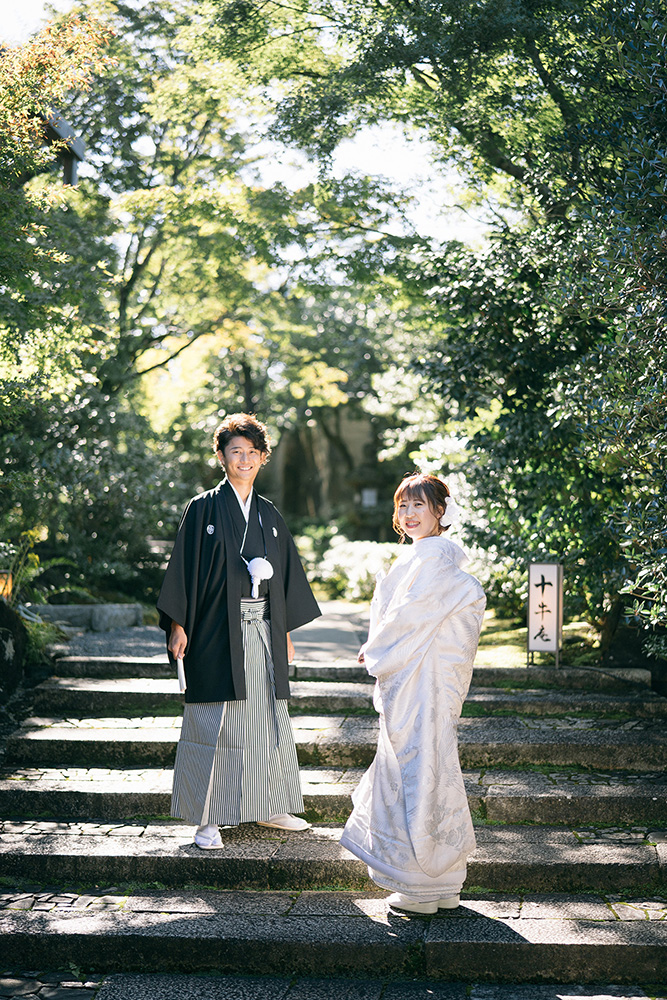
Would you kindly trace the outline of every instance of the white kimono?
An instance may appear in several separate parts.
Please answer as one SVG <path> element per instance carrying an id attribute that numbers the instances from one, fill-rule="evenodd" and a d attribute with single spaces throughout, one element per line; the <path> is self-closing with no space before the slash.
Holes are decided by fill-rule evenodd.
<path id="1" fill-rule="evenodd" d="M 470 683 L 485 607 L 485 595 L 478 581 L 460 568 L 466 557 L 459 545 L 442 536 L 430 536 L 412 543 L 377 585 L 372 605 L 369 638 L 364 650 L 367 670 L 376 680 L 374 703 L 380 715 L 380 729 L 376 757 L 353 795 L 354 808 L 342 835 L 341 844 L 368 865 L 370 877 L 379 885 L 425 902 L 458 894 L 466 877 L 466 860 L 476 844 L 458 756 L 457 723 Z"/>

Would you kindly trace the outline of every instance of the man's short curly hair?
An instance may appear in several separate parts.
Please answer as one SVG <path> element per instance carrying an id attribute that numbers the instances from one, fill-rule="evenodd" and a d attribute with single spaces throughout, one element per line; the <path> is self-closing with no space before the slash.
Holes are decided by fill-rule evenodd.
<path id="1" fill-rule="evenodd" d="M 215 453 L 224 451 L 226 446 L 233 437 L 239 436 L 246 437 L 267 459 L 271 451 L 270 439 L 266 426 L 253 415 L 244 413 L 228 414 L 215 430 L 213 438 L 213 449 Z"/>

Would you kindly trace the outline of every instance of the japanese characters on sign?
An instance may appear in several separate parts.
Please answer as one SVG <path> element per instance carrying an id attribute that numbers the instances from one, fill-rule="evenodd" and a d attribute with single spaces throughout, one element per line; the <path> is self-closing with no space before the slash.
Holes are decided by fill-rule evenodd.
<path id="1" fill-rule="evenodd" d="M 561 643 L 562 621 L 562 566 L 556 563 L 536 563 L 529 566 L 528 627 L 528 652 L 552 652 L 558 654 Z"/>

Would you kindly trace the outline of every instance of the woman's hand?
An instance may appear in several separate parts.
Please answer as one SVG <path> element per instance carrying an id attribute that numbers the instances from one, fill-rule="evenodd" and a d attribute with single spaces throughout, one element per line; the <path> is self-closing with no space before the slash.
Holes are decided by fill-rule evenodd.
<path id="1" fill-rule="evenodd" d="M 290 633 L 287 633 L 287 653 L 288 663 L 292 663 L 295 657 L 295 651 L 293 643 L 291 639 Z"/>
<path id="2" fill-rule="evenodd" d="M 357 661 L 360 665 L 365 663 L 365 652 L 366 644 L 363 644 L 360 649 L 357 657 Z"/>
<path id="3" fill-rule="evenodd" d="M 176 660 L 183 658 L 188 642 L 187 636 L 183 627 L 175 622 L 172 622 L 168 649 Z"/>

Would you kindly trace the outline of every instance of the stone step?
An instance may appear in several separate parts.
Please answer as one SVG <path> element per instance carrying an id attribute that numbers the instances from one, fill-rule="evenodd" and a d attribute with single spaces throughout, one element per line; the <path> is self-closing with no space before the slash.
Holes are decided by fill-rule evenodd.
<path id="1" fill-rule="evenodd" d="M 181 713 L 184 701 L 175 678 L 139 678 L 51 677 L 34 688 L 34 710 L 53 714 L 86 714 L 97 713 L 109 715 L 131 712 L 135 714 L 153 711 L 176 714 Z M 373 684 L 348 682 L 306 682 L 292 681 L 291 712 L 336 711 L 358 710 L 372 712 Z"/>
<path id="2" fill-rule="evenodd" d="M 569 766 L 646 772 L 662 769 L 667 765 L 667 731 L 661 720 L 649 719 L 627 721 L 572 718 L 559 719 L 499 718 L 462 718 L 459 727 L 459 750 L 462 764 L 465 768 L 538 765 Z M 7 740 L 6 761 L 24 766 L 168 766 L 173 763 L 181 722 L 179 717 L 143 718 L 77 719 L 29 718 Z M 368 766 L 374 757 L 377 737 L 377 720 L 370 716 L 297 716 L 292 720 L 300 764 L 322 766 Z"/>
<path id="3" fill-rule="evenodd" d="M 517 689 L 502 689 L 471 687 L 464 705 L 463 712 L 505 713 L 540 716 L 623 715 L 633 718 L 667 718 L 667 698 L 652 691 L 633 691 L 629 693 L 587 692 L 569 692 L 565 690 Z"/>
<path id="4" fill-rule="evenodd" d="M 93 987 L 102 981 L 102 987 L 95 995 L 96 1000 L 171 1000 L 178 997 L 196 997 L 200 1000 L 246 1000 L 258 998 L 265 1000 L 555 1000 L 564 996 L 569 1000 L 649 1000 L 649 993 L 634 984 L 572 984 L 564 992 L 558 984 L 485 984 L 466 981 L 451 982 L 429 978 L 419 980 L 395 976 L 354 978 L 280 975 L 268 976 L 162 973 L 136 974 L 130 972 L 93 976 Z M 78 994 L 72 990 L 72 997 L 64 995 L 58 1000 L 77 1000 Z M 20 983 L 32 987 L 32 981 L 28 978 Z M 658 1000 L 665 1000 L 664 988 Z M 648 986 L 654 999 L 655 991 Z M 471 968 L 468 978 L 475 973 Z"/>
<path id="5" fill-rule="evenodd" d="M 655 980 L 667 975 L 667 923 L 664 904 L 656 905 L 642 897 L 629 899 L 622 905 L 603 896 L 568 900 L 556 895 L 465 897 L 457 910 L 428 918 L 402 915 L 389 910 L 384 892 L 200 892 L 187 895 L 144 891 L 75 897 L 71 902 L 35 902 L 30 909 L 28 896 L 0 912 L 0 959 L 6 964 L 20 954 L 25 967 L 57 967 L 64 954 L 71 966 L 106 971 L 215 972 L 271 975 L 358 976 L 427 977 L 436 980 L 470 980 L 518 983 L 541 981 L 578 983 L 603 980 L 617 983 Z M 195 996 L 189 982 L 183 996 Z M 245 991 L 237 996 L 263 996 Z M 300 996 L 322 996 L 309 992 Z"/>
<path id="6" fill-rule="evenodd" d="M 342 888 L 367 890 L 371 886 L 365 865 L 340 846 L 341 826 L 318 826 L 297 835 L 248 824 L 222 830 L 223 850 L 202 852 L 192 842 L 195 827 L 163 822 L 114 824 L 3 821 L 0 842 L 0 875 L 6 880 L 28 880 L 31 884 L 116 885 L 123 883 L 156 883 L 173 888 L 200 885 L 228 889 L 287 889 Z M 572 830 L 556 827 L 490 825 L 476 827 L 477 848 L 469 860 L 467 885 L 489 891 L 510 891 L 521 887 L 530 892 L 627 891 L 658 892 L 667 890 L 667 848 L 665 835 L 636 832 L 637 840 L 622 839 L 619 833 L 603 835 L 590 828 Z"/>
<path id="7" fill-rule="evenodd" d="M 548 667 L 510 668 L 476 663 L 473 673 L 472 682 L 477 687 L 505 687 L 556 688 L 603 691 L 647 690 L 651 688 L 651 671 L 638 668 L 625 668 L 561 667 L 557 669 Z M 365 681 L 368 676 L 363 668 L 354 663 L 328 664 L 305 663 L 297 662 L 294 668 L 294 677 L 299 680 L 336 680 Z"/>
<path id="8" fill-rule="evenodd" d="M 95 713 L 110 715 L 125 713 L 141 714 L 153 711 L 177 714 L 182 710 L 183 700 L 175 678 L 131 678 L 51 677 L 34 689 L 34 708 L 36 712 L 77 715 Z M 603 692 L 590 693 L 524 689 L 510 690 L 472 687 L 467 698 L 463 713 L 512 713 L 534 715 L 563 715 L 576 712 L 605 715 L 622 714 L 632 718 L 653 717 L 667 718 L 667 698 L 650 691 L 612 694 Z M 373 684 L 347 681 L 291 681 L 291 713 L 313 712 L 372 711 Z"/>
<path id="9" fill-rule="evenodd" d="M 562 667 L 558 669 L 541 667 L 519 668 L 504 668 L 476 665 L 473 674 L 473 685 L 484 687 L 519 687 L 556 688 L 603 691 L 644 691 L 651 688 L 651 673 L 647 669 L 618 667 L 603 669 L 588 667 Z M 151 657 L 109 656 L 64 656 L 57 660 L 56 669 L 59 677 L 135 677 L 172 678 L 174 672 L 163 654 Z M 352 659 L 339 659 L 334 661 L 322 662 L 298 659 L 291 667 L 292 676 L 298 680 L 368 682 L 368 673 Z"/>
<path id="10" fill-rule="evenodd" d="M 487 821 L 504 823 L 633 825 L 639 823 L 667 826 L 667 778 L 661 773 L 639 775 L 571 770 L 552 771 L 548 774 L 532 771 L 466 770 L 463 775 L 470 807 L 474 815 Z M 52 817 L 117 821 L 134 817 L 165 816 L 169 814 L 173 773 L 170 769 L 46 768 L 24 768 L 0 771 L 0 815 L 7 817 Z M 351 812 L 351 795 L 363 773 L 363 768 L 325 769 L 304 766 L 301 770 L 301 783 L 307 815 L 313 821 L 341 821 Z"/>
<path id="11" fill-rule="evenodd" d="M 58 658 L 54 666 L 59 677 L 139 678 L 173 678 L 174 672 L 164 653 L 149 657 L 138 656 L 76 655 L 69 655 Z"/>

